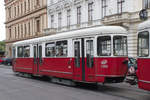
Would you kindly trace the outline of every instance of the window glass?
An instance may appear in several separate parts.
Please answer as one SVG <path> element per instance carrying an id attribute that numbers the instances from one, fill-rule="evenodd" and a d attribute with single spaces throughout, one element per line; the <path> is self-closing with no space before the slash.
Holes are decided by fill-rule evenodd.
<path id="1" fill-rule="evenodd" d="M 16 58 L 16 49 L 17 48 L 13 47 L 13 58 Z"/>
<path id="2" fill-rule="evenodd" d="M 56 43 L 56 56 L 67 56 L 67 41 L 59 41 L 57 42 Z"/>
<path id="3" fill-rule="evenodd" d="M 113 46 L 114 56 L 127 56 L 127 37 L 125 36 L 114 36 L 113 41 Z"/>
<path id="4" fill-rule="evenodd" d="M 109 36 L 100 36 L 102 37 L 98 37 L 97 42 L 97 52 L 98 56 L 111 56 L 111 37 Z"/>
<path id="5" fill-rule="evenodd" d="M 87 40 L 86 43 L 86 53 L 87 61 L 87 65 L 88 67 L 92 67 L 94 62 L 93 61 L 94 54 L 93 45 L 93 40 Z"/>
<path id="6" fill-rule="evenodd" d="M 46 57 L 54 57 L 55 55 L 55 43 L 53 42 L 51 43 L 47 43 L 46 46 Z"/>
<path id="7" fill-rule="evenodd" d="M 24 46 L 24 57 L 30 57 L 30 47 L 28 46 Z"/>
<path id="8" fill-rule="evenodd" d="M 138 56 L 143 57 L 145 57 L 149 56 L 149 33 L 145 31 L 146 32 L 143 32 L 139 33 L 138 38 Z"/>
<path id="9" fill-rule="evenodd" d="M 76 67 L 80 67 L 80 43 L 81 42 L 77 41 L 75 42 L 74 43 L 74 51 L 75 61 L 75 65 Z"/>
<path id="10" fill-rule="evenodd" d="M 18 51 L 17 56 L 19 57 L 23 57 L 23 46 L 19 46 L 17 50 Z"/>

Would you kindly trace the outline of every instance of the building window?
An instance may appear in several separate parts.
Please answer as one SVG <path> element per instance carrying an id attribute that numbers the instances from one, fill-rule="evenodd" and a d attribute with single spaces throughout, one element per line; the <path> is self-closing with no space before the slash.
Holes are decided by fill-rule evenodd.
<path id="1" fill-rule="evenodd" d="M 28 0 L 28 10 L 30 10 L 30 0 Z"/>
<path id="2" fill-rule="evenodd" d="M 25 34 L 24 32 L 26 38 L 27 34 L 27 28 L 25 23 L 24 26 L 24 30 Z"/>
<path id="3" fill-rule="evenodd" d="M 16 7 L 14 7 L 14 9 L 15 17 L 17 15 L 16 12 Z"/>
<path id="4" fill-rule="evenodd" d="M 30 32 L 30 21 L 28 24 L 28 31 L 29 37 L 31 35 Z"/>
<path id="5" fill-rule="evenodd" d="M 40 32 L 40 20 L 37 20 L 36 22 L 36 26 L 37 32 Z"/>
<path id="6" fill-rule="evenodd" d="M 71 10 L 69 10 L 71 9 L 67 10 L 67 26 L 69 27 L 71 23 Z"/>
<path id="7" fill-rule="evenodd" d="M 54 15 L 51 15 L 51 28 L 54 28 Z"/>
<path id="8" fill-rule="evenodd" d="M 102 17 L 103 19 L 106 15 L 107 9 L 108 6 L 107 5 L 107 0 L 102 0 Z"/>
<path id="9" fill-rule="evenodd" d="M 40 1 L 39 3 L 39 0 L 36 0 L 36 4 L 39 5 Z"/>
<path id="10" fill-rule="evenodd" d="M 23 4 L 21 4 L 21 15 L 23 12 Z"/>
<path id="11" fill-rule="evenodd" d="M 60 13 L 62 12 L 58 13 L 58 28 L 61 28 L 62 20 L 62 13 Z"/>
<path id="12" fill-rule="evenodd" d="M 117 0 L 117 8 L 118 14 L 121 14 L 123 11 L 123 5 L 125 1 L 123 0 Z"/>
<path id="13" fill-rule="evenodd" d="M 21 25 L 21 37 L 23 38 L 24 37 L 23 30 L 23 25 Z"/>
<path id="14" fill-rule="evenodd" d="M 15 38 L 17 38 L 16 27 L 15 28 Z"/>
<path id="15" fill-rule="evenodd" d="M 9 19 L 10 17 L 11 19 L 11 8 L 12 7 L 8 8 Z"/>
<path id="16" fill-rule="evenodd" d="M 20 38 L 20 28 L 18 24 L 18 38 Z"/>
<path id="17" fill-rule="evenodd" d="M 25 11 L 23 12 L 26 12 L 26 0 L 24 3 L 24 9 Z"/>
<path id="18" fill-rule="evenodd" d="M 19 11 L 20 13 L 19 9 L 20 9 L 18 4 L 18 17 L 19 15 Z"/>
<path id="19" fill-rule="evenodd" d="M 150 8 L 150 0 L 143 0 L 143 9 L 147 9 Z"/>
<path id="20" fill-rule="evenodd" d="M 94 2 L 88 4 L 88 21 L 92 21 L 93 19 L 93 3 Z"/>
<path id="21" fill-rule="evenodd" d="M 11 28 L 9 28 L 9 39 L 11 39 L 12 35 Z"/>
<path id="22" fill-rule="evenodd" d="M 81 24 L 81 6 L 80 6 L 78 7 L 77 8 L 77 24 Z"/>

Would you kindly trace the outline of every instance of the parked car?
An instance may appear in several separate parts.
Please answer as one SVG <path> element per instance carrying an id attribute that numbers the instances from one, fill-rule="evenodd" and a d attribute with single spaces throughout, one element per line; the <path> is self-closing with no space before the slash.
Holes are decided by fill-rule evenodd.
<path id="1" fill-rule="evenodd" d="M 7 65 L 12 65 L 12 60 L 14 59 L 10 58 L 2 58 L 2 64 Z"/>
<path id="2" fill-rule="evenodd" d="M 0 63 L 1 65 L 3 61 L 0 57 Z"/>

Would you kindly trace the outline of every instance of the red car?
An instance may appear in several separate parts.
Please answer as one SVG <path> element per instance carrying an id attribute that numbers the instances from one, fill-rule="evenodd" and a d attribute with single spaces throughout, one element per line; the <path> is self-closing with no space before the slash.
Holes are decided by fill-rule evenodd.
<path id="1" fill-rule="evenodd" d="M 2 58 L 1 60 L 0 58 L 0 65 L 3 61 Z"/>

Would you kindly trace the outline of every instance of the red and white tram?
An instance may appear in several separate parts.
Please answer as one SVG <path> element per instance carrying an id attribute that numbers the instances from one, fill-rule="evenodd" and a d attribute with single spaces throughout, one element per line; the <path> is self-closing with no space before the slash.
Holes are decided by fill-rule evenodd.
<path id="1" fill-rule="evenodd" d="M 13 66 L 13 71 L 18 72 L 26 73 L 35 75 L 48 76 L 52 78 L 59 79 L 60 81 L 64 79 L 65 80 L 92 83 L 103 83 L 122 82 L 126 75 L 127 70 L 127 66 L 125 62 L 128 57 L 127 52 L 127 32 L 124 28 L 117 26 L 103 26 L 99 27 L 96 27 L 66 32 L 56 34 L 56 35 L 47 36 L 23 41 L 14 43 L 13 46 L 13 54 L 15 59 Z"/>
<path id="2" fill-rule="evenodd" d="M 146 21 L 142 23 L 138 26 L 138 58 L 137 62 L 138 66 L 137 74 L 138 78 L 138 82 L 139 88 L 147 90 L 150 90 L 150 21 Z"/>

